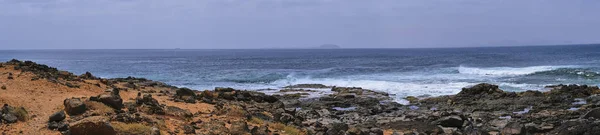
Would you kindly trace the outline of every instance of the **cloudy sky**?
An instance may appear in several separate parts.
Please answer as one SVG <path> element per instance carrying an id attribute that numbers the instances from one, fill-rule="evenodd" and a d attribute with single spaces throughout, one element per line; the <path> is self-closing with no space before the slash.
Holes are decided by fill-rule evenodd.
<path id="1" fill-rule="evenodd" d="M 323 44 L 336 44 L 349 48 L 394 48 L 439 47 L 502 46 L 527 45 L 600 43 L 600 1 L 596 0 L 0 0 L 0 45 L 2 49 L 72 49 L 167 48 L 300 48 L 316 46 Z"/>

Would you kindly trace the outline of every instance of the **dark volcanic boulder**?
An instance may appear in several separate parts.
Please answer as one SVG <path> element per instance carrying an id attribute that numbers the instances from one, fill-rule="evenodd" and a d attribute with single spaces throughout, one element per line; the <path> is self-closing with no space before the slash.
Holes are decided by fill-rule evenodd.
<path id="1" fill-rule="evenodd" d="M 454 116 L 449 116 L 441 118 L 442 119 L 437 120 L 436 124 L 441 126 L 444 127 L 454 127 L 461 128 L 463 126 L 464 122 L 464 121 L 460 116 L 452 115 Z"/>
<path id="2" fill-rule="evenodd" d="M 486 83 L 480 83 L 482 84 L 478 84 L 469 88 L 463 88 L 462 91 L 457 94 L 457 96 L 468 96 L 473 95 L 488 94 L 503 93 L 503 91 L 499 89 L 497 85 L 494 85 Z"/>
<path id="3" fill-rule="evenodd" d="M 111 93 L 107 93 L 101 94 L 94 98 L 92 98 L 89 100 L 96 101 L 103 103 L 108 106 L 113 108 L 119 110 L 124 107 L 123 100 L 119 94 L 120 89 L 115 88 L 111 90 L 107 90 Z"/>
<path id="4" fill-rule="evenodd" d="M 116 131 L 115 130 L 109 122 L 108 119 L 101 116 L 92 116 L 94 117 L 89 117 L 76 122 L 70 124 L 70 130 L 73 135 L 116 135 Z"/>
<path id="5" fill-rule="evenodd" d="M 585 119 L 592 118 L 592 117 L 596 119 L 600 119 L 600 108 L 597 108 L 593 109 L 585 114 L 582 118 Z"/>
<path id="6" fill-rule="evenodd" d="M 48 129 L 53 130 L 63 131 L 67 131 L 69 129 L 68 124 L 64 123 L 66 122 L 60 121 L 52 121 L 50 122 L 49 122 L 47 126 L 48 126 Z"/>
<path id="7" fill-rule="evenodd" d="M 102 94 L 98 96 L 98 101 L 103 103 L 108 106 L 118 110 L 124 107 L 123 102 L 123 101 L 119 95 L 111 94 Z"/>
<path id="8" fill-rule="evenodd" d="M 69 99 L 65 99 L 64 102 L 65 111 L 70 115 L 76 115 L 84 113 L 86 110 L 86 105 L 82 102 L 80 98 L 71 98 Z"/>
<path id="9" fill-rule="evenodd" d="M 6 122 L 7 123 L 13 123 L 17 122 L 18 119 L 17 116 L 16 116 L 11 113 L 5 113 L 7 114 L 2 114 L 2 120 Z"/>
<path id="10" fill-rule="evenodd" d="M 49 116 L 49 121 L 61 121 L 65 119 L 66 117 L 66 115 L 63 110 L 60 111 L 55 113 Z"/>
<path id="11" fill-rule="evenodd" d="M 344 135 L 345 133 L 348 129 L 349 128 L 347 124 L 341 123 L 332 123 L 332 124 L 327 126 L 327 129 L 326 134 L 329 135 Z"/>
<path id="12" fill-rule="evenodd" d="M 551 88 L 553 89 L 550 92 L 551 95 L 566 95 L 571 96 L 575 98 L 581 98 L 589 96 L 593 94 L 597 94 L 600 93 L 600 89 L 596 86 L 578 85 L 564 85 L 560 84 L 562 85 L 548 86 L 546 87 Z"/>
<path id="13" fill-rule="evenodd" d="M 176 90 L 176 94 L 174 95 L 179 96 L 195 96 L 195 92 L 192 90 L 188 88 L 180 88 Z"/>
<path id="14" fill-rule="evenodd" d="M 232 88 L 228 88 L 216 87 L 214 91 L 217 92 L 232 92 L 236 90 Z"/>

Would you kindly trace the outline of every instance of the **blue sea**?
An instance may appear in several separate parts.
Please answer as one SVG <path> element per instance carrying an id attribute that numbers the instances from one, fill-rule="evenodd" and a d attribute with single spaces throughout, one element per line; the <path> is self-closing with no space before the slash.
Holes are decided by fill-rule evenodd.
<path id="1" fill-rule="evenodd" d="M 0 50 L 0 60 L 7 61 L 11 59 L 30 60 L 79 74 L 89 71 L 97 76 L 109 78 L 135 76 L 165 82 L 172 85 L 202 90 L 217 87 L 231 87 L 240 89 L 255 90 L 281 87 L 294 84 L 313 83 L 340 86 L 355 86 L 392 93 L 398 97 L 411 96 L 434 96 L 456 94 L 464 87 L 485 82 L 499 85 L 502 89 L 510 91 L 543 90 L 545 85 L 560 84 L 579 84 L 596 85 L 600 84 L 600 45 L 572 45 L 566 46 L 504 47 L 468 48 L 414 49 L 255 49 L 233 50 L 193 50 L 181 49 L 159 50 Z"/>

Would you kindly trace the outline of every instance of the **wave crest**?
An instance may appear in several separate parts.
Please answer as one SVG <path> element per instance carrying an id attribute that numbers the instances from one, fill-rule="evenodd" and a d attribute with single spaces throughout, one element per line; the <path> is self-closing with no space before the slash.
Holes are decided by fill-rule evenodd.
<path id="1" fill-rule="evenodd" d="M 461 66 L 458 68 L 458 72 L 462 74 L 482 75 L 503 76 L 510 76 L 527 75 L 539 72 L 557 70 L 555 69 L 566 68 L 570 66 L 541 66 L 521 67 L 517 68 L 513 67 L 495 67 L 485 68 L 469 67 Z"/>

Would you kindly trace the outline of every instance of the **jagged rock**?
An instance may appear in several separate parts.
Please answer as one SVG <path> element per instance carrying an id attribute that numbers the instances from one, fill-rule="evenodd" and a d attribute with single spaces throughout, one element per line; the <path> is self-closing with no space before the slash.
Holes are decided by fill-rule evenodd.
<path id="1" fill-rule="evenodd" d="M 321 84 L 295 84 L 297 85 L 293 85 L 284 87 L 285 88 L 330 88 L 332 87 Z"/>
<path id="2" fill-rule="evenodd" d="M 195 92 L 192 90 L 188 88 L 180 88 L 176 90 L 176 94 L 174 95 L 179 96 L 195 96 Z"/>
<path id="3" fill-rule="evenodd" d="M 332 123 L 331 125 L 327 126 L 327 129 L 326 134 L 329 135 L 344 135 L 345 133 L 348 129 L 349 128 L 347 124 L 343 123 Z"/>
<path id="4" fill-rule="evenodd" d="M 189 125 L 185 125 L 183 128 L 184 132 L 184 134 L 195 134 L 195 130 L 193 126 Z"/>
<path id="5" fill-rule="evenodd" d="M 371 134 L 374 135 L 372 134 L 377 135 L 383 135 L 384 133 L 384 131 L 382 129 L 378 128 L 371 128 L 370 131 L 371 133 L 369 134 Z"/>
<path id="6" fill-rule="evenodd" d="M 283 123 L 287 123 L 293 121 L 294 117 L 293 115 L 286 113 L 282 113 L 280 117 L 279 116 L 279 121 Z"/>
<path id="7" fill-rule="evenodd" d="M 108 106 L 113 108 L 119 110 L 124 107 L 123 103 L 123 99 L 120 97 L 119 93 L 119 89 L 114 89 L 110 92 L 112 93 L 106 93 L 98 95 L 96 100 L 99 102 L 101 102 Z"/>
<path id="8" fill-rule="evenodd" d="M 66 115 L 64 111 L 62 110 L 60 111 L 55 113 L 49 116 L 49 121 L 61 121 L 65 119 L 66 117 Z"/>
<path id="9" fill-rule="evenodd" d="M 524 126 L 521 124 L 517 122 L 511 122 L 507 124 L 502 130 L 502 134 L 507 135 L 520 135 L 525 133 L 524 130 Z"/>
<path id="10" fill-rule="evenodd" d="M 108 119 L 101 116 L 92 116 L 70 124 L 70 130 L 71 134 L 76 135 L 116 135 L 116 131 L 115 130 L 109 122 Z"/>
<path id="11" fill-rule="evenodd" d="M 6 114 L 2 114 L 2 120 L 6 122 L 7 123 L 16 123 L 18 119 L 17 116 L 13 115 L 15 114 L 8 113 L 4 113 Z"/>
<path id="12" fill-rule="evenodd" d="M 463 125 L 464 121 L 460 116 L 452 115 L 454 116 L 449 116 L 441 118 L 442 119 L 437 120 L 437 125 L 439 125 L 443 127 L 452 127 L 461 128 Z"/>
<path id="13" fill-rule="evenodd" d="M 255 126 L 251 129 L 251 134 L 254 135 L 268 135 L 272 132 L 267 128 L 269 127 L 263 126 L 259 126 L 261 127 Z"/>
<path id="14" fill-rule="evenodd" d="M 597 108 L 593 109 L 588 112 L 584 115 L 583 116 L 582 118 L 586 119 L 591 118 L 600 119 L 600 108 Z"/>
<path id="15" fill-rule="evenodd" d="M 85 104 L 82 102 L 80 98 L 71 98 L 69 99 L 65 99 L 64 102 L 65 111 L 70 115 L 78 115 L 84 113 L 86 110 L 87 109 Z"/>
<path id="16" fill-rule="evenodd" d="M 459 96 L 466 96 L 484 94 L 490 94 L 499 93 L 503 93 L 503 91 L 499 89 L 497 85 L 495 85 L 484 83 L 480 83 L 482 84 L 478 84 L 469 88 L 464 88 L 456 95 Z"/>

